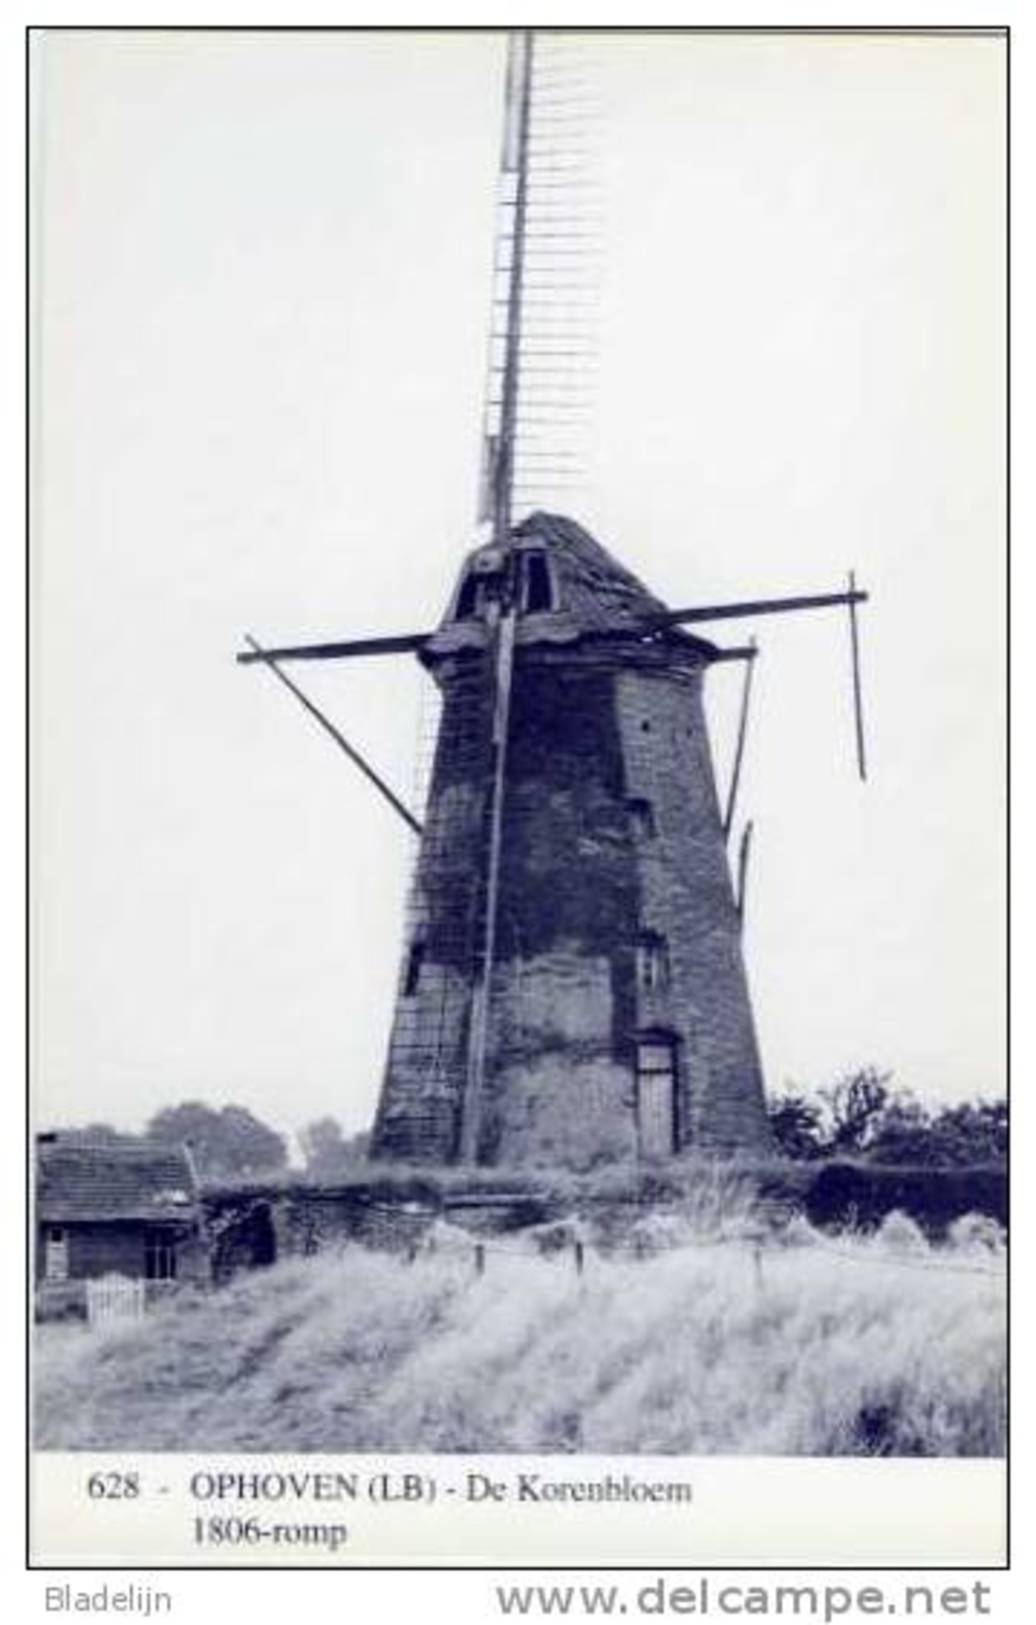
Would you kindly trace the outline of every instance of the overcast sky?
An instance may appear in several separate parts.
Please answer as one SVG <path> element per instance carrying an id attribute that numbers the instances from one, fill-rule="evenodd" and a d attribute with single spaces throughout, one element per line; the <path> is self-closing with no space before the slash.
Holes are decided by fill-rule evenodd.
<path id="1" fill-rule="evenodd" d="M 37 434 L 35 565 L 37 1114 L 41 1122 L 142 1124 L 157 1107 L 184 1098 L 241 1103 L 284 1130 L 329 1113 L 360 1129 L 374 1110 L 387 1039 L 412 836 L 266 673 L 232 663 L 244 631 L 277 642 L 424 629 L 439 617 L 474 529 L 504 42 L 498 34 L 79 34 L 49 35 L 36 52 Z M 586 481 L 572 512 L 670 603 L 839 589 L 850 565 L 873 595 L 861 618 L 871 780 L 855 780 L 846 625 L 830 612 L 720 627 L 722 640 L 762 645 L 740 810 L 756 822 L 745 947 L 768 1085 L 822 1086 L 847 1068 L 874 1062 L 931 1099 L 993 1094 L 1003 1089 L 1004 45 L 992 38 L 615 35 L 586 47 L 587 70 L 603 111 L 595 167 L 605 213 L 598 382 Z M 394 783 L 411 791 L 426 680 L 410 658 L 299 668 L 303 682 Z M 729 771 L 740 669 L 710 675 L 714 746 L 721 789 Z"/>

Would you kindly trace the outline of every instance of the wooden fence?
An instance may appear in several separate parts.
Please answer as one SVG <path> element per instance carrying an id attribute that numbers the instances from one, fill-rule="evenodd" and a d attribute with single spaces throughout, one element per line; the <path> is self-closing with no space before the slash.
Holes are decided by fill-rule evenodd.
<path id="1" fill-rule="evenodd" d="M 118 1275 L 109 1275 L 86 1281 L 87 1318 L 92 1327 L 137 1321 L 144 1316 L 146 1305 L 145 1281 L 131 1279 Z"/>

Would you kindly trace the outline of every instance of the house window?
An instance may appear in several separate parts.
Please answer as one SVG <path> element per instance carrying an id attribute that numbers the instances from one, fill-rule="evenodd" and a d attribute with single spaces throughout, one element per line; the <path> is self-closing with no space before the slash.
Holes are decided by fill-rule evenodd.
<path id="1" fill-rule="evenodd" d="M 636 837 L 643 839 L 649 839 L 654 838 L 657 832 L 653 807 L 649 800 L 642 798 L 631 798 L 627 803 L 631 826 Z"/>
<path id="2" fill-rule="evenodd" d="M 643 932 L 637 942 L 637 984 L 644 992 L 660 992 L 668 988 L 670 979 L 670 966 L 668 945 L 664 937 L 654 932 Z"/>
<path id="3" fill-rule="evenodd" d="M 405 997 L 412 997 L 417 993 L 426 951 L 424 942 L 418 941 L 411 945 L 407 958 L 405 971 L 403 992 Z"/>
<path id="4" fill-rule="evenodd" d="M 551 574 L 545 555 L 541 552 L 528 552 L 523 559 L 523 578 L 524 586 L 523 609 L 530 614 L 550 611 L 555 608 Z"/>
<path id="5" fill-rule="evenodd" d="M 44 1273 L 46 1281 L 64 1281 L 68 1279 L 69 1267 L 67 1230 L 62 1226 L 48 1226 L 45 1233 Z"/>
<path id="6" fill-rule="evenodd" d="M 677 1074 L 675 1041 L 670 1035 L 655 1034 L 636 1040 L 636 1102 L 638 1147 L 642 1156 L 670 1156 L 676 1149 L 677 1113 L 676 1106 Z"/>
<path id="7" fill-rule="evenodd" d="M 463 580 L 456 604 L 455 619 L 462 620 L 475 617 L 478 607 L 478 595 L 479 581 L 474 573 L 469 572 Z"/>
<path id="8" fill-rule="evenodd" d="M 175 1244 L 167 1231 L 155 1229 L 147 1231 L 145 1237 L 145 1277 L 149 1280 L 161 1281 L 176 1280 L 176 1257 Z"/>

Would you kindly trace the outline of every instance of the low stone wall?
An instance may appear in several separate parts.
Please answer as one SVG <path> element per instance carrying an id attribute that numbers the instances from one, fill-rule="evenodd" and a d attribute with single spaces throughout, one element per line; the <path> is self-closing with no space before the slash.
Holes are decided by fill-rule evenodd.
<path id="1" fill-rule="evenodd" d="M 567 1218 L 584 1219 L 607 1243 L 649 1213 L 694 1208 L 698 1187 L 694 1167 L 678 1161 L 618 1177 L 603 1190 L 547 1175 L 516 1179 L 504 1190 L 473 1178 L 470 1187 L 425 1178 L 420 1174 L 394 1183 L 376 1175 L 364 1183 L 251 1187 L 207 1192 L 204 1206 L 213 1281 L 225 1281 L 241 1270 L 325 1252 L 349 1243 L 404 1252 L 439 1218 L 477 1237 L 517 1231 Z M 936 1241 L 954 1219 L 967 1212 L 985 1213 L 1007 1227 L 1007 1173 L 1001 1168 L 951 1169 L 872 1168 L 858 1163 L 772 1163 L 726 1175 L 734 1200 L 750 1200 L 757 1224 L 776 1230 L 797 1210 L 821 1229 L 875 1229 L 887 1213 L 897 1209 L 908 1213 Z M 704 1186 L 709 1172 L 704 1168 L 697 1177 Z"/>
<path id="2" fill-rule="evenodd" d="M 286 1259 L 312 1256 L 350 1242 L 373 1247 L 401 1249 L 414 1242 L 436 1215 L 435 1204 L 375 1199 L 367 1187 L 349 1185 L 342 1187 L 322 1186 L 212 1193 L 205 1197 L 206 1225 L 210 1240 L 213 1279 L 218 1285 L 243 1269 L 260 1267 Z"/>
<path id="3" fill-rule="evenodd" d="M 379 1179 L 367 1184 L 275 1187 L 259 1185 L 239 1190 L 209 1190 L 204 1199 L 205 1225 L 209 1240 L 213 1280 L 219 1284 L 243 1269 L 254 1268 L 285 1259 L 311 1256 L 350 1243 L 391 1250 L 406 1250 L 439 1218 L 478 1234 L 501 1233 L 540 1223 L 567 1210 L 565 1203 L 532 1190 L 455 1192 L 417 1182 L 412 1190 L 394 1188 Z"/>

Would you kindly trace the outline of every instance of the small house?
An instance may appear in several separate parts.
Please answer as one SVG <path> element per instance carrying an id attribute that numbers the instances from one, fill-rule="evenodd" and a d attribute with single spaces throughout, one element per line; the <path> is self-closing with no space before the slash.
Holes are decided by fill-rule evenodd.
<path id="1" fill-rule="evenodd" d="M 42 1301 L 74 1308 L 85 1302 L 87 1280 L 114 1275 L 145 1282 L 150 1293 L 158 1294 L 177 1282 L 209 1280 L 209 1266 L 197 1174 L 188 1148 L 143 1141 L 87 1142 L 72 1135 L 41 1134 L 36 1141 L 36 1283 Z"/>

